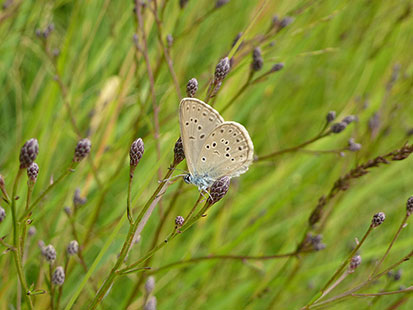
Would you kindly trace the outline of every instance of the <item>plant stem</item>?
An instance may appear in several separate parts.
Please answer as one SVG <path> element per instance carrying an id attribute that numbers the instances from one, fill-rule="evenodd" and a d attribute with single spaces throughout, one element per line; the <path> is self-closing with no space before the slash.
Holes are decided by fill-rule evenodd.
<path id="1" fill-rule="evenodd" d="M 128 186 L 127 199 L 127 217 L 129 221 L 130 225 L 133 225 L 133 217 L 130 206 L 131 188 L 132 183 L 133 179 L 133 169 L 136 168 L 131 166 L 130 171 Z"/>
<path id="2" fill-rule="evenodd" d="M 24 169 L 19 169 L 15 178 L 13 186 L 11 201 L 11 205 L 13 228 L 13 254 L 18 275 L 20 281 L 20 285 L 21 285 L 23 289 L 23 293 L 30 309 L 33 309 L 33 304 L 31 299 L 28 293 L 28 288 L 25 277 L 24 273 L 21 259 L 20 244 L 17 215 L 16 212 L 16 197 L 17 189 L 19 181 Z"/>
<path id="3" fill-rule="evenodd" d="M 317 302 L 327 294 L 332 289 L 329 289 L 330 286 L 336 278 L 340 275 L 344 268 L 346 268 L 352 258 L 357 252 L 373 229 L 373 225 L 370 225 L 367 231 L 364 235 L 362 239 L 353 250 L 347 258 L 337 270 L 327 283 L 324 286 L 321 290 L 319 294 L 308 304 L 303 309 L 307 309 L 312 305 Z"/>
<path id="4" fill-rule="evenodd" d="M 193 207 L 189 213 L 184 219 L 185 221 L 189 221 L 191 217 L 198 205 L 203 196 L 200 194 L 198 198 Z"/>
<path id="5" fill-rule="evenodd" d="M 376 265 L 369 277 L 370 278 L 377 272 L 385 259 L 388 255 L 394 243 L 398 237 L 401 231 L 404 227 L 406 223 L 409 216 L 407 213 L 406 215 L 402 221 L 402 222 L 392 240 L 385 253 L 378 263 Z"/>
<path id="6" fill-rule="evenodd" d="M 135 234 L 141 221 L 145 214 L 148 209 L 155 200 L 159 199 L 158 195 L 165 186 L 167 186 L 166 182 L 160 183 L 155 191 L 143 208 L 135 221 L 133 225 L 130 225 L 128 233 L 117 260 L 114 266 L 107 277 L 99 290 L 96 295 L 89 308 L 90 309 L 95 309 L 102 300 L 113 283 L 115 278 L 118 274 L 119 269 L 123 262 L 128 252 L 132 242 Z M 173 171 L 173 169 L 169 169 L 164 179 L 169 178 Z"/>

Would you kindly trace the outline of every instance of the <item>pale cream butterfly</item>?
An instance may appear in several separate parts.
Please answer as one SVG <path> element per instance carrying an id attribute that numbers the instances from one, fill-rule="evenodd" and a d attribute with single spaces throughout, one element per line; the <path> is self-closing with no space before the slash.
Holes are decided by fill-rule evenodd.
<path id="1" fill-rule="evenodd" d="M 218 179 L 224 176 L 232 177 L 236 177 L 246 172 L 253 160 L 253 144 L 249 135 L 245 127 L 236 122 L 225 121 L 218 112 L 209 105 L 200 100 L 193 98 L 183 98 L 180 103 L 180 119 L 181 137 L 183 145 L 189 173 L 184 176 L 184 182 L 196 185 L 201 192 L 205 191 Z"/>

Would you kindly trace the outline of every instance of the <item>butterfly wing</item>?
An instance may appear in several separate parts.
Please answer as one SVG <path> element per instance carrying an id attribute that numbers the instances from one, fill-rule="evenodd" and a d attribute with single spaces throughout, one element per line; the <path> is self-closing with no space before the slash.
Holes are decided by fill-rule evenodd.
<path id="1" fill-rule="evenodd" d="M 220 116 L 218 112 L 209 105 L 195 98 L 185 98 L 181 100 L 180 107 L 180 124 L 182 141 L 189 171 L 192 175 L 196 170 L 196 161 L 202 148 L 207 138 L 216 127 L 224 122 L 224 119 Z"/>
<path id="2" fill-rule="evenodd" d="M 234 122 L 224 122 L 214 129 L 207 138 L 204 143 L 197 159 L 196 165 L 198 174 L 202 175 L 206 175 L 216 180 L 217 179 L 223 176 L 236 177 L 247 171 L 249 166 L 253 160 L 253 144 L 247 130 L 241 124 Z"/>

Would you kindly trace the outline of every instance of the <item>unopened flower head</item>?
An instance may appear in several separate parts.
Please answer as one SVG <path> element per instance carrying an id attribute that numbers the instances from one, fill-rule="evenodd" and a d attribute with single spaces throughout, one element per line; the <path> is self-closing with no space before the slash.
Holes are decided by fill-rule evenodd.
<path id="1" fill-rule="evenodd" d="M 141 157 L 142 158 L 144 151 L 144 144 L 142 139 L 140 138 L 139 138 L 133 142 L 130 149 L 130 166 L 135 167 L 137 166 L 140 161 Z"/>
<path id="2" fill-rule="evenodd" d="M 63 284 L 65 280 L 65 275 L 64 270 L 62 266 L 58 266 L 53 273 L 52 278 L 52 283 L 59 286 L 63 285 Z"/>
<path id="3" fill-rule="evenodd" d="M 347 125 L 358 120 L 358 118 L 354 115 L 348 115 L 350 116 L 346 116 L 343 120 L 342 122 L 346 123 Z"/>
<path id="4" fill-rule="evenodd" d="M 56 252 L 55 248 L 51 245 L 48 245 L 42 249 L 42 253 L 46 260 L 47 261 L 50 263 L 52 263 L 56 258 Z"/>
<path id="5" fill-rule="evenodd" d="M 230 70 L 230 62 L 228 57 L 224 57 L 226 58 L 221 59 L 217 65 L 215 71 L 215 84 L 217 84 L 222 81 L 226 77 Z"/>
<path id="6" fill-rule="evenodd" d="M 87 199 L 85 197 L 81 197 L 80 193 L 80 189 L 78 187 L 75 191 L 73 198 L 73 204 L 75 208 L 78 208 L 83 205 L 87 202 Z"/>
<path id="7" fill-rule="evenodd" d="M 76 255 L 78 253 L 79 249 L 79 245 L 77 241 L 76 240 L 72 240 L 67 247 L 67 253 L 70 255 Z"/>
<path id="8" fill-rule="evenodd" d="M 377 213 L 373 216 L 371 225 L 373 228 L 378 226 L 382 224 L 384 222 L 385 218 L 385 214 L 382 212 L 378 212 L 380 213 Z"/>
<path id="9" fill-rule="evenodd" d="M 34 183 L 36 182 L 38 176 L 39 170 L 39 166 L 37 164 L 33 162 L 27 169 L 27 175 L 30 181 Z"/>
<path id="10" fill-rule="evenodd" d="M 80 140 L 77 144 L 76 149 L 75 147 L 75 152 L 73 160 L 75 162 L 79 162 L 85 158 L 90 152 L 91 148 L 91 141 L 87 138 Z"/>
<path id="11" fill-rule="evenodd" d="M 280 28 L 284 28 L 288 26 L 293 23 L 294 19 L 295 18 L 289 17 L 284 17 L 280 22 L 279 24 Z"/>
<path id="12" fill-rule="evenodd" d="M 6 213 L 4 208 L 0 207 L 0 223 L 4 221 L 6 216 Z"/>
<path id="13" fill-rule="evenodd" d="M 146 303 L 144 307 L 144 310 L 156 310 L 157 308 L 157 301 L 155 296 L 151 296 Z"/>
<path id="14" fill-rule="evenodd" d="M 185 159 L 185 155 L 183 147 L 183 145 L 181 137 L 179 137 L 179 138 L 176 142 L 174 148 L 174 165 L 176 165 L 178 164 Z"/>
<path id="15" fill-rule="evenodd" d="M 196 78 L 193 78 L 189 80 L 186 87 L 186 92 L 188 97 L 195 97 L 196 93 L 198 89 L 198 82 Z"/>
<path id="16" fill-rule="evenodd" d="M 345 130 L 347 126 L 347 124 L 343 122 L 340 122 L 332 124 L 331 128 L 331 132 L 336 134 L 341 132 Z"/>
<path id="17" fill-rule="evenodd" d="M 208 198 L 208 202 L 212 204 L 216 203 L 217 202 L 223 198 L 228 191 L 230 183 L 230 179 L 228 176 L 224 176 L 214 182 L 210 189 L 210 197 Z"/>
<path id="18" fill-rule="evenodd" d="M 155 278 L 153 276 L 149 276 L 146 281 L 145 284 L 145 290 L 148 295 L 151 294 L 155 287 Z"/>
<path id="19" fill-rule="evenodd" d="M 353 152 L 355 152 L 359 151 L 362 147 L 362 145 L 358 143 L 355 142 L 353 138 L 351 138 L 350 140 L 349 138 L 348 145 L 348 149 Z"/>
<path id="20" fill-rule="evenodd" d="M 258 71 L 262 69 L 263 65 L 263 60 L 261 52 L 261 49 L 258 47 L 254 49 L 252 55 L 252 62 L 251 66 L 253 71 Z"/>
<path id="21" fill-rule="evenodd" d="M 413 215 L 413 196 L 412 196 L 408 198 L 406 206 L 407 215 L 410 216 L 412 213 Z"/>
<path id="22" fill-rule="evenodd" d="M 28 234 L 30 237 L 35 235 L 37 231 L 35 227 L 33 226 L 31 226 L 28 231 Z"/>
<path id="23" fill-rule="evenodd" d="M 37 156 L 39 151 L 39 145 L 37 139 L 32 138 L 25 143 L 21 149 L 19 158 L 20 160 L 20 168 L 22 169 L 27 168 L 33 163 Z"/>
<path id="24" fill-rule="evenodd" d="M 217 0 L 216 3 L 215 7 L 218 8 L 222 7 L 223 6 L 229 2 L 231 0 Z"/>
<path id="25" fill-rule="evenodd" d="M 336 112 L 335 111 L 332 111 L 328 112 L 328 113 L 326 117 L 327 122 L 330 123 L 335 120 L 336 116 Z"/>
<path id="26" fill-rule="evenodd" d="M 175 219 L 175 224 L 179 227 L 181 227 L 184 223 L 184 218 L 181 216 L 177 216 Z"/>
<path id="27" fill-rule="evenodd" d="M 360 265 L 362 260 L 360 255 L 357 255 L 353 257 L 352 258 L 350 262 L 348 271 L 351 273 L 355 271 L 356 268 Z"/>
<path id="28" fill-rule="evenodd" d="M 277 72 L 283 69 L 284 67 L 284 63 L 277 63 L 274 65 L 273 66 L 270 71 L 273 73 L 273 72 Z"/>

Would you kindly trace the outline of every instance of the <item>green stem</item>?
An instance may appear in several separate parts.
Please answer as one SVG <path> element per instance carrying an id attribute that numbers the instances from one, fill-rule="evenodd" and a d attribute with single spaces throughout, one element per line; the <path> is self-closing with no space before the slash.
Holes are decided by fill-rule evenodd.
<path id="1" fill-rule="evenodd" d="M 131 188 L 134 172 L 135 166 L 131 166 L 130 168 L 130 172 L 128 185 L 127 200 L 127 217 L 129 221 L 130 225 L 133 225 L 133 217 L 130 206 L 131 200 L 130 202 L 131 192 Z"/>
<path id="2" fill-rule="evenodd" d="M 29 306 L 29 309 L 33 309 L 33 305 L 32 301 L 30 297 L 27 293 L 28 293 L 28 288 L 24 274 L 23 268 L 21 260 L 20 243 L 19 237 L 18 224 L 16 212 L 16 197 L 17 189 L 19 181 L 24 169 L 19 169 L 14 182 L 13 187 L 11 201 L 11 205 L 13 228 L 13 254 L 17 271 L 21 286 L 23 287 L 23 292 L 26 300 Z"/>
<path id="3" fill-rule="evenodd" d="M 118 274 L 119 268 L 122 264 L 128 252 L 134 237 L 136 231 L 141 221 L 147 210 L 154 200 L 158 198 L 158 195 L 166 184 L 165 182 L 160 183 L 155 191 L 151 197 L 147 202 L 141 211 L 136 220 L 130 227 L 127 236 L 117 260 L 114 266 L 107 277 L 99 290 L 96 295 L 89 308 L 90 310 L 95 309 L 102 300 L 113 283 L 115 278 Z M 164 179 L 168 179 L 173 172 L 173 169 L 169 169 Z"/>

